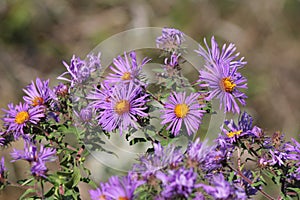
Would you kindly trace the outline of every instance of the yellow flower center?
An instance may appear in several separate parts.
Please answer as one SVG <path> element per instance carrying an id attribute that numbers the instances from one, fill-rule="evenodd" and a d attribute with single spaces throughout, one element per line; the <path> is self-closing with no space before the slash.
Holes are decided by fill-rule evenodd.
<path id="1" fill-rule="evenodd" d="M 118 200 L 129 200 L 129 198 L 125 197 L 119 197 Z"/>
<path id="2" fill-rule="evenodd" d="M 227 78 L 223 78 L 221 81 L 221 87 L 222 87 L 224 91 L 231 93 L 235 87 L 237 85 L 229 78 L 231 77 L 225 77 Z"/>
<path id="3" fill-rule="evenodd" d="M 189 108 L 187 104 L 177 104 L 175 107 L 174 111 L 175 115 L 179 118 L 183 118 L 186 117 L 187 113 L 189 112 Z"/>
<path id="4" fill-rule="evenodd" d="M 128 101 L 126 100 L 120 100 L 122 101 L 117 102 L 114 108 L 116 113 L 120 115 L 121 115 L 129 111 L 130 109 L 130 105 Z"/>
<path id="5" fill-rule="evenodd" d="M 106 200 L 106 199 L 105 195 L 100 195 L 99 198 L 99 200 Z"/>
<path id="6" fill-rule="evenodd" d="M 32 101 L 32 106 L 42 105 L 44 103 L 44 99 L 41 97 L 35 97 Z"/>
<path id="7" fill-rule="evenodd" d="M 29 120 L 29 113 L 25 111 L 22 111 L 18 113 L 17 114 L 15 118 L 15 122 L 18 124 L 22 124 L 27 121 Z"/>
<path id="8" fill-rule="evenodd" d="M 242 132 L 242 130 L 240 130 L 238 131 L 228 132 L 227 135 L 229 138 L 233 138 L 232 137 L 240 135 Z"/>
<path id="9" fill-rule="evenodd" d="M 130 80 L 131 78 L 131 73 L 129 72 L 125 72 L 121 78 L 123 80 Z"/>

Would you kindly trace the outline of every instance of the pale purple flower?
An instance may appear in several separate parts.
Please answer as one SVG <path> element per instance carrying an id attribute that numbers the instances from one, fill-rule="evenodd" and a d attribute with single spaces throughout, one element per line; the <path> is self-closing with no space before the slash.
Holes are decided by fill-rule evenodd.
<path id="1" fill-rule="evenodd" d="M 175 147 L 175 145 L 169 145 L 166 147 L 162 147 L 160 143 L 154 143 L 154 152 L 152 153 L 148 153 L 144 155 L 139 158 L 139 163 L 134 165 L 134 171 L 141 173 L 143 177 L 147 178 L 152 175 L 155 175 L 156 172 L 165 167 L 169 166 L 176 167 L 181 162 L 183 158 L 183 154 L 180 149 Z"/>
<path id="2" fill-rule="evenodd" d="M 146 103 L 148 95 L 142 92 L 141 88 L 137 85 L 132 82 L 128 84 L 119 84 L 114 87 L 112 91 L 112 94 L 109 100 L 105 99 L 99 99 L 100 103 L 94 107 L 100 111 L 99 115 L 97 117 L 99 123 L 103 129 L 110 132 L 118 128 L 121 135 L 125 129 L 125 132 L 131 126 L 137 129 L 138 128 L 136 123 L 137 119 L 137 115 L 138 117 L 145 117 L 149 115 L 143 111 L 147 109 Z"/>
<path id="3" fill-rule="evenodd" d="M 6 170 L 5 164 L 4 166 L 5 161 L 4 157 L 1 158 L 0 167 L 0 186 L 2 182 L 3 183 L 6 177 L 6 175 L 5 175 L 7 168 Z"/>
<path id="4" fill-rule="evenodd" d="M 48 104 L 51 99 L 55 99 L 55 96 L 53 92 L 49 86 L 49 80 L 43 81 L 41 79 L 37 78 L 35 84 L 33 81 L 24 89 L 22 90 L 28 95 L 23 97 L 24 101 L 29 105 L 34 106 L 32 107 L 39 106 L 43 106 Z"/>
<path id="5" fill-rule="evenodd" d="M 56 160 L 57 159 L 56 154 L 56 150 L 50 147 L 46 148 L 42 145 L 41 144 L 39 150 L 38 147 L 34 144 L 30 142 L 26 141 L 24 143 L 24 150 L 21 150 L 13 149 L 13 152 L 11 152 L 11 157 L 13 158 L 12 162 L 14 162 L 18 160 L 25 160 L 29 162 L 31 167 L 31 171 L 32 175 L 37 176 L 46 177 L 45 175 L 48 170 L 46 166 L 46 162 L 51 162 Z"/>
<path id="6" fill-rule="evenodd" d="M 91 200 L 107 200 L 112 199 L 105 196 L 107 195 L 104 195 L 104 191 L 105 193 L 107 186 L 108 188 L 108 184 L 106 183 L 100 183 L 100 186 L 94 190 L 89 190 L 89 195 L 90 193 Z"/>
<path id="7" fill-rule="evenodd" d="M 233 199 L 232 194 L 233 193 L 234 193 L 233 189 L 230 184 L 231 183 L 227 182 L 222 174 L 215 174 L 211 179 L 210 183 L 212 184 L 210 185 L 200 184 L 200 185 L 204 190 L 204 191 L 215 199 L 223 200 L 232 199 Z"/>
<path id="8" fill-rule="evenodd" d="M 241 75 L 241 74 L 237 72 L 237 67 L 231 67 L 227 65 L 205 65 L 205 70 L 199 70 L 200 75 L 199 78 L 201 88 L 202 87 L 208 87 L 209 89 L 208 96 L 204 99 L 210 101 L 214 98 L 220 99 L 220 109 L 224 108 L 224 112 L 230 112 L 230 111 L 239 113 L 240 111 L 239 105 L 237 103 L 237 99 L 243 106 L 247 105 L 245 100 L 247 97 L 244 93 L 239 90 L 247 88 L 247 82 L 246 78 Z"/>
<path id="9" fill-rule="evenodd" d="M 113 60 L 114 67 L 112 66 L 109 68 L 114 72 L 112 73 L 111 73 L 106 77 L 105 82 L 110 83 L 108 84 L 124 83 L 133 82 L 137 84 L 145 84 L 140 81 L 141 77 L 142 67 L 151 60 L 145 57 L 139 65 L 137 62 L 136 55 L 137 54 L 133 51 L 129 53 L 129 58 L 126 52 L 124 52 L 124 58 L 121 56 L 119 56 Z"/>
<path id="10" fill-rule="evenodd" d="M 200 109 L 204 106 L 199 104 L 198 100 L 199 94 L 193 93 L 186 97 L 186 93 L 175 93 L 175 92 L 170 95 L 168 101 L 165 103 L 162 117 L 163 121 L 162 120 L 161 124 L 170 124 L 167 126 L 167 130 L 170 130 L 173 135 L 177 136 L 182 129 L 183 123 L 185 127 L 189 136 L 197 132 L 198 129 L 205 111 Z"/>
<path id="11" fill-rule="evenodd" d="M 177 199 L 183 198 L 183 197 L 187 199 L 198 185 L 196 182 L 197 178 L 197 174 L 194 172 L 193 168 L 186 169 L 181 167 L 182 168 L 180 168 L 176 170 L 169 170 L 167 174 L 166 174 L 162 172 L 161 171 L 157 172 L 156 177 L 157 178 L 162 181 L 162 184 L 163 188 L 161 193 L 161 197 L 162 196 L 168 199 Z"/>
<path id="12" fill-rule="evenodd" d="M 285 162 L 287 158 L 287 154 L 288 153 L 277 150 L 269 150 L 269 151 L 271 155 L 271 160 L 268 161 L 270 165 L 274 165 L 278 164 L 279 166 L 284 165 L 285 165 Z"/>
<path id="13" fill-rule="evenodd" d="M 206 157 L 208 154 L 212 149 L 212 147 L 207 145 L 207 141 L 203 142 L 204 143 L 200 142 L 200 138 L 197 138 L 194 142 L 190 142 L 188 147 L 187 152 L 188 157 L 191 161 L 195 161 L 200 164 L 200 163 L 203 164 L 206 162 Z"/>
<path id="14" fill-rule="evenodd" d="M 300 180 L 300 143 L 298 142 L 293 138 L 292 139 L 292 143 L 286 143 L 284 147 L 285 147 L 285 152 L 286 150 L 287 156 L 286 154 L 287 159 L 292 160 L 296 162 L 295 165 L 297 168 L 295 172 L 296 173 L 295 175 L 296 179 Z"/>
<path id="15" fill-rule="evenodd" d="M 167 51 L 175 52 L 179 50 L 180 50 L 182 43 L 185 41 L 184 34 L 180 31 L 174 28 L 163 28 L 161 36 L 157 37 L 156 42 L 157 48 L 160 48 Z"/>
<path id="16" fill-rule="evenodd" d="M 95 55 L 97 56 L 92 55 L 88 55 L 86 60 L 82 60 L 74 55 L 73 56 L 69 65 L 66 62 L 62 61 L 66 68 L 68 70 L 62 74 L 58 77 L 59 80 L 63 80 L 67 81 L 71 83 L 71 87 L 73 87 L 77 84 L 81 84 L 88 80 L 91 76 L 92 72 L 94 72 L 100 68 L 101 67 L 100 58 L 101 54 Z M 66 75 L 70 75 L 70 79 L 65 77 Z"/>
<path id="17" fill-rule="evenodd" d="M 113 86 L 111 86 L 107 83 L 101 83 L 99 88 L 96 86 L 94 86 L 94 89 L 87 95 L 87 99 L 92 101 L 89 103 L 90 107 L 99 108 L 103 107 L 105 104 L 111 102 L 111 96 L 113 95 L 112 92 Z"/>
<path id="18" fill-rule="evenodd" d="M 27 123 L 37 124 L 40 120 L 42 118 L 45 116 L 43 107 L 39 106 L 31 107 L 28 104 L 24 103 L 25 104 L 19 103 L 20 104 L 15 106 L 12 104 L 8 104 L 8 110 L 2 109 L 5 113 L 3 118 L 1 119 L 4 121 L 4 125 L 7 127 L 7 131 L 12 131 L 14 135 L 15 139 L 17 139 L 20 135 L 24 135 L 24 133 L 23 129 L 26 127 Z"/>
<path id="19" fill-rule="evenodd" d="M 204 39 L 204 43 L 206 47 L 206 49 L 204 49 L 200 44 L 199 46 L 199 50 L 195 50 L 198 54 L 204 58 L 207 66 L 213 66 L 211 67 L 218 66 L 223 66 L 236 68 L 240 68 L 244 66 L 247 62 L 244 61 L 244 57 L 243 57 L 238 60 L 236 60 L 240 53 L 235 53 L 236 49 L 235 45 L 231 43 L 227 46 L 228 45 L 224 44 L 221 50 L 220 50 L 216 41 L 215 40 L 214 35 L 211 39 L 211 49 L 209 46 L 206 41 L 206 39 Z"/>
<path id="20" fill-rule="evenodd" d="M 109 180 L 104 192 L 103 193 L 107 199 L 111 199 L 116 200 L 114 199 L 123 200 L 129 200 L 134 199 L 135 194 L 134 194 L 136 189 L 141 185 L 144 184 L 144 181 L 136 180 L 138 179 L 133 179 L 127 176 L 122 177 L 112 176 Z"/>

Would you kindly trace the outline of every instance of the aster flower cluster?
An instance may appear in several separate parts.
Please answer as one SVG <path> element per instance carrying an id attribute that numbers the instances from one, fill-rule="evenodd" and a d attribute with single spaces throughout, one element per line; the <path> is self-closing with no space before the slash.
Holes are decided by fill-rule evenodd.
<path id="1" fill-rule="evenodd" d="M 153 152 L 147 153 L 139 158 L 139 163 L 135 164 L 127 176 L 135 178 L 140 181 L 139 187 L 133 187 L 135 191 L 133 193 L 137 195 L 132 199 L 242 199 L 252 199 L 259 193 L 268 199 L 275 199 L 264 191 L 263 188 L 267 184 L 265 180 L 266 174 L 273 172 L 273 179 L 276 184 L 284 186 L 281 189 L 282 194 L 289 192 L 290 197 L 297 196 L 297 192 L 293 192 L 292 188 L 297 188 L 299 184 L 299 143 L 293 138 L 291 143 L 284 143 L 282 134 L 276 133 L 271 137 L 265 136 L 262 129 L 252 124 L 253 120 L 249 114 L 244 112 L 239 119 L 237 126 L 233 120 L 226 120 L 223 124 L 228 126 L 228 130 L 221 127 L 222 133 L 215 139 L 214 145 L 208 145 L 207 142 L 201 142 L 198 137 L 194 142 L 190 142 L 186 152 L 171 144 L 163 147 L 159 142 L 154 144 Z M 103 191 L 106 187 L 106 183 L 101 183 L 99 188 L 91 191 L 91 197 L 95 191 Z M 271 147 L 264 148 L 264 142 L 271 139 Z M 275 153 L 281 148 L 285 148 L 281 154 Z M 262 166 L 261 159 L 263 156 L 266 162 Z M 253 165 L 257 166 L 253 171 Z M 259 135 L 256 130 L 260 130 Z M 237 151 L 238 155 L 234 156 Z M 248 155 L 244 155 L 247 151 Z M 274 177 L 282 177 L 279 179 Z"/>
<path id="2" fill-rule="evenodd" d="M 252 116 L 242 110 L 246 103 L 247 79 L 239 72 L 247 64 L 237 51 L 234 44 L 224 45 L 220 48 L 213 36 L 209 45 L 204 38 L 204 46 L 195 51 L 204 62 L 203 68 L 192 68 L 193 78 L 184 76 L 189 65 L 185 57 L 185 35 L 179 30 L 165 27 L 155 41 L 161 56 L 151 59 L 144 56 L 145 52 L 137 51 L 125 52 L 111 60 L 111 66 L 106 69 L 101 64 L 100 53 L 90 54 L 84 59 L 74 55 L 69 62 L 62 62 L 66 69 L 57 79 L 65 81 L 51 88 L 50 81 L 38 78 L 23 89 L 24 93 L 23 101 L 17 104 L 9 103 L 6 109 L 3 109 L 2 126 L 0 132 L 0 146 L 4 149 L 23 139 L 24 149 L 12 148 L 10 155 L 0 160 L 0 189 L 10 185 L 27 188 L 26 192 L 19 198 L 46 199 L 82 199 L 79 183 L 99 186 L 89 190 L 90 199 L 113 200 L 151 199 L 160 200 L 186 199 L 190 200 L 217 199 L 221 200 L 238 199 L 252 199 L 260 195 L 267 199 L 277 199 L 264 190 L 271 181 L 278 186 L 278 196 L 287 199 L 300 197 L 300 143 L 296 139 L 286 142 L 282 132 L 276 132 L 272 135 L 255 125 Z M 111 149 L 106 149 L 104 145 L 114 133 L 131 146 L 144 142 L 148 145 L 146 151 L 137 155 L 137 161 L 125 175 L 108 177 L 108 181 L 95 184 L 91 177 L 91 172 L 86 166 L 85 161 L 90 152 L 104 151 L 114 156 L 119 154 Z M 206 127 L 202 127 L 204 117 L 213 115 L 219 112 L 237 114 L 239 119 L 226 119 L 213 141 L 201 140 Z M 26 178 L 15 182 L 8 172 L 13 164 L 25 162 Z M 219 99 L 219 110 L 212 106 L 212 99 Z M 152 61 L 162 61 L 157 67 L 147 68 Z M 147 76 L 150 68 L 151 76 Z"/>

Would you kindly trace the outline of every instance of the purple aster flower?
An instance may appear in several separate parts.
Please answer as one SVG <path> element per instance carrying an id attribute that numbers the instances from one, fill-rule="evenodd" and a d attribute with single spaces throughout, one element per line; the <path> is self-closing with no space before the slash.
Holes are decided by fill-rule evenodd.
<path id="1" fill-rule="evenodd" d="M 25 160 L 29 162 L 31 167 L 31 171 L 32 175 L 37 176 L 46 177 L 45 175 L 48 170 L 46 166 L 46 162 L 51 162 L 57 159 L 56 154 L 56 150 L 52 148 L 46 148 L 45 149 L 43 145 L 40 145 L 39 151 L 37 147 L 37 146 L 31 143 L 32 142 L 25 141 L 24 144 L 24 150 L 21 150 L 13 149 L 13 153 L 12 151 L 11 156 L 13 158 L 12 162 L 14 162 L 18 160 Z"/>
<path id="2" fill-rule="evenodd" d="M 49 80 L 43 81 L 41 79 L 37 78 L 36 81 L 36 85 L 32 80 L 32 83 L 26 87 L 27 88 L 22 90 L 29 96 L 24 96 L 23 98 L 25 102 L 34 107 L 37 106 L 42 106 L 48 104 L 51 99 L 55 98 L 54 94 L 50 88 L 49 85 Z"/>
<path id="3" fill-rule="evenodd" d="M 252 196 L 256 194 L 258 191 L 258 189 L 252 186 L 248 182 L 243 179 L 242 182 L 242 184 L 245 189 L 245 191 L 248 196 Z M 245 170 L 243 173 L 245 177 L 246 177 L 250 180 L 253 180 L 253 175 L 251 171 L 249 170 Z M 256 182 L 260 181 L 259 177 L 256 181 Z M 258 187 L 261 188 L 261 186 Z"/>
<path id="4" fill-rule="evenodd" d="M 119 127 L 120 134 L 122 135 L 122 132 L 132 126 L 137 129 L 136 121 L 137 121 L 136 116 L 145 117 L 149 115 L 143 111 L 147 109 L 146 105 L 148 95 L 144 94 L 139 86 L 135 85 L 132 81 L 128 84 L 123 85 L 119 84 L 114 87 L 112 91 L 112 94 L 109 100 L 105 99 L 100 100 L 99 106 L 95 106 L 96 109 L 100 109 L 100 113 L 97 117 L 99 123 L 105 131 L 112 131 Z"/>
<path id="5" fill-rule="evenodd" d="M 135 172 L 136 171 L 142 174 L 143 177 L 147 179 L 152 175 L 155 175 L 156 172 L 163 168 L 167 166 L 176 167 L 182 161 L 183 157 L 183 155 L 179 148 L 176 148 L 175 145 L 170 145 L 166 147 L 162 147 L 160 143 L 154 143 L 154 151 L 153 153 L 149 153 L 139 158 L 139 164 L 135 164 L 133 168 Z"/>
<path id="6" fill-rule="evenodd" d="M 176 170 L 169 170 L 167 175 L 160 171 L 156 173 L 156 177 L 162 181 L 163 188 L 161 194 L 163 197 L 172 199 L 185 197 L 186 199 L 190 196 L 194 189 L 198 187 L 196 183 L 197 178 L 197 174 L 193 171 L 193 168 L 186 169 L 184 168 L 180 168 Z"/>
<path id="7" fill-rule="evenodd" d="M 123 82 L 127 83 L 132 81 L 139 84 L 144 84 L 139 80 L 141 77 L 142 67 L 151 60 L 147 58 L 143 59 L 141 64 L 137 64 L 136 53 L 133 51 L 129 53 L 129 58 L 126 53 L 125 51 L 124 54 L 124 58 L 120 56 L 119 56 L 113 60 L 114 67 L 111 66 L 110 69 L 115 73 L 111 73 L 107 76 L 105 81 L 108 83 L 113 84 Z"/>
<path id="8" fill-rule="evenodd" d="M 161 124 L 166 124 L 170 123 L 167 128 L 167 131 L 171 129 L 171 133 L 176 136 L 178 135 L 181 129 L 183 122 L 189 136 L 196 133 L 201 123 L 202 117 L 205 112 L 204 110 L 200 110 L 203 106 L 198 103 L 199 94 L 193 93 L 186 97 L 186 93 L 175 93 L 175 92 L 170 95 L 167 103 L 165 103 L 164 109 L 162 117 L 163 121 L 162 120 Z"/>
<path id="9" fill-rule="evenodd" d="M 237 68 L 243 67 L 247 62 L 243 61 L 245 57 L 243 57 L 238 60 L 236 60 L 240 53 L 235 53 L 236 49 L 235 45 L 231 43 L 230 43 L 227 48 L 226 44 L 224 44 L 221 51 L 220 50 L 216 41 L 215 40 L 214 35 L 211 39 L 211 49 L 208 45 L 205 38 L 204 37 L 204 41 L 207 51 L 200 45 L 199 46 L 199 50 L 195 50 L 198 54 L 204 58 L 207 66 L 213 66 L 211 67 L 218 66 L 223 66 Z"/>
<path id="10" fill-rule="evenodd" d="M 238 89 L 247 89 L 247 82 L 246 78 L 241 75 L 241 74 L 237 72 L 237 67 L 231 67 L 227 65 L 205 65 L 206 70 L 200 70 L 200 74 L 199 79 L 200 82 L 205 82 L 204 84 L 200 84 L 201 87 L 209 87 L 210 91 L 205 99 L 209 101 L 216 97 L 216 98 L 220 99 L 220 109 L 224 108 L 224 112 L 230 112 L 230 111 L 239 113 L 240 109 L 236 101 L 236 98 L 243 106 L 246 105 L 245 99 L 248 97 Z"/>
<path id="11" fill-rule="evenodd" d="M 105 193 L 107 186 L 108 188 L 108 184 L 106 183 L 100 183 L 100 187 L 95 189 L 96 190 L 90 190 L 89 192 L 91 199 L 92 200 L 110 200 L 104 195 L 104 191 Z"/>
<path id="12" fill-rule="evenodd" d="M 184 34 L 180 31 L 176 29 L 172 28 L 163 28 L 161 36 L 157 37 L 156 41 L 157 47 L 163 49 L 167 51 L 172 51 L 172 52 L 180 50 L 181 44 L 185 41 L 184 36 Z"/>
<path id="13" fill-rule="evenodd" d="M 284 147 L 287 154 L 287 159 L 296 161 L 295 165 L 297 168 L 295 172 L 295 173 L 294 177 L 298 180 L 300 180 L 300 143 L 298 142 L 293 138 L 291 139 L 293 143 L 286 143 Z"/>
<path id="14" fill-rule="evenodd" d="M 106 83 L 101 83 L 99 89 L 96 85 L 94 88 L 95 89 L 91 91 L 90 94 L 87 95 L 87 99 L 92 100 L 89 105 L 94 108 L 100 108 L 104 106 L 107 103 L 111 102 L 111 96 L 113 95 L 112 91 L 113 87 Z"/>
<path id="15" fill-rule="evenodd" d="M 5 168 L 4 161 L 5 163 L 4 157 L 1 158 L 0 167 L 0 184 L 5 182 L 5 177 L 6 179 L 5 171 L 8 169 Z"/>
<path id="16" fill-rule="evenodd" d="M 206 162 L 206 157 L 208 154 L 212 149 L 212 147 L 208 146 L 206 142 L 208 141 L 203 142 L 200 142 L 200 138 L 197 138 L 194 142 L 190 142 L 190 143 L 187 150 L 187 154 L 190 161 L 191 162 L 196 162 L 196 166 L 198 166 L 200 163 L 203 164 Z"/>
<path id="17" fill-rule="evenodd" d="M 144 181 L 142 181 L 135 179 L 131 179 L 131 178 L 127 176 L 123 177 L 120 178 L 116 176 L 112 176 L 109 180 L 104 192 L 103 192 L 107 200 L 108 199 L 128 200 L 134 199 L 134 195 L 135 191 L 140 185 L 144 184 Z"/>
<path id="18" fill-rule="evenodd" d="M 222 130 L 225 136 L 225 140 L 231 144 L 237 142 L 237 139 L 241 137 L 249 134 L 252 130 L 252 124 L 253 120 L 251 116 L 248 113 L 244 112 L 240 117 L 237 126 L 235 123 L 232 119 L 230 121 L 226 120 L 224 123 L 226 127 L 227 125 L 227 129 L 223 128 Z"/>
<path id="19" fill-rule="evenodd" d="M 54 161 L 57 157 L 55 156 L 56 154 L 56 150 L 51 148 L 44 148 L 43 144 L 42 146 L 41 144 L 40 147 L 39 152 L 37 146 L 31 143 L 32 142 L 25 141 L 24 144 L 24 150 L 21 150 L 13 149 L 13 151 L 11 154 L 12 158 L 13 158 L 12 162 L 14 162 L 21 159 L 30 162 L 36 162 L 40 160 L 42 162 L 50 162 Z"/>
<path id="20" fill-rule="evenodd" d="M 23 130 L 27 123 L 29 122 L 33 124 L 37 124 L 44 115 L 44 110 L 42 107 L 38 106 L 30 108 L 29 104 L 23 103 L 25 104 L 20 103 L 20 104 L 15 106 L 12 104 L 8 104 L 8 106 L 9 110 L 2 109 L 5 113 L 4 116 L 2 120 L 4 121 L 4 125 L 8 127 L 6 131 L 12 131 L 14 134 L 15 139 L 17 139 L 20 135 L 20 134 L 24 135 L 24 131 Z"/>
<path id="21" fill-rule="evenodd" d="M 65 62 L 63 62 L 67 70 L 67 72 L 65 72 L 58 77 L 58 79 L 63 80 L 70 82 L 71 82 L 71 87 L 73 87 L 77 84 L 80 84 L 86 81 L 91 75 L 91 73 L 95 71 L 101 67 L 100 60 L 100 54 L 101 56 L 100 52 L 97 56 L 91 55 L 87 55 L 88 59 L 86 60 L 82 60 L 74 55 L 73 56 L 69 65 Z M 63 77 L 68 74 L 72 77 L 70 79 Z"/>
<path id="22" fill-rule="evenodd" d="M 288 153 L 277 150 L 269 150 L 269 151 L 271 155 L 271 160 L 268 161 L 270 165 L 274 165 L 278 164 L 279 166 L 284 165 L 285 165 L 285 161 L 287 160 L 287 154 Z"/>
<path id="23" fill-rule="evenodd" d="M 69 90 L 67 85 L 63 84 L 64 83 L 59 83 L 55 88 L 54 86 L 54 91 L 55 95 L 60 96 L 58 97 L 63 97 L 67 95 L 69 93 L 68 90 Z"/>
<path id="24" fill-rule="evenodd" d="M 210 181 L 211 185 L 200 184 L 200 185 L 208 195 L 212 196 L 215 199 L 219 199 L 226 200 L 233 199 L 232 195 L 234 192 L 234 191 L 229 182 L 227 182 L 222 174 L 215 174 Z"/>

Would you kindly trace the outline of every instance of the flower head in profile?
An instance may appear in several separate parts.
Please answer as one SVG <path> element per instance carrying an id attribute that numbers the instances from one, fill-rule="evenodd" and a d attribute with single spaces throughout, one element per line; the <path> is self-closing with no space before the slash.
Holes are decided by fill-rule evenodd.
<path id="1" fill-rule="evenodd" d="M 160 171 L 156 174 L 156 178 L 157 178 L 162 181 L 163 189 L 161 193 L 161 196 L 166 198 L 167 199 L 178 199 L 183 198 L 188 199 L 188 198 L 195 188 L 199 187 L 196 183 L 197 178 L 197 174 L 195 173 L 193 168 L 186 169 L 182 167 L 176 170 L 170 170 L 169 169 L 168 174 L 166 174 Z"/>
<path id="2" fill-rule="evenodd" d="M 200 184 L 204 191 L 213 198 L 216 199 L 247 199 L 247 197 L 244 191 L 240 191 L 239 189 L 232 186 L 229 182 L 225 180 L 224 176 L 221 174 L 214 174 L 211 178 L 210 183 L 211 185 Z"/>
<path id="3" fill-rule="evenodd" d="M 161 36 L 157 37 L 156 42 L 158 48 L 161 48 L 167 51 L 176 52 L 181 49 L 181 44 L 185 41 L 184 34 L 180 31 L 174 28 L 163 28 Z"/>
<path id="4" fill-rule="evenodd" d="M 184 125 L 187 131 L 188 135 L 191 135 L 197 132 L 198 128 L 201 123 L 202 117 L 205 111 L 200 109 L 204 106 L 202 106 L 198 103 L 198 99 L 199 95 L 195 93 L 193 93 L 188 96 L 184 93 L 175 93 L 170 95 L 168 100 L 165 104 L 162 117 L 163 121 L 162 120 L 161 124 L 170 124 L 167 126 L 167 130 L 171 129 L 171 133 L 176 136 L 177 136 Z"/>
<path id="5" fill-rule="evenodd" d="M 223 65 L 231 67 L 235 67 L 239 68 L 244 66 L 247 62 L 244 61 L 244 57 L 243 57 L 236 61 L 236 57 L 237 59 L 240 53 L 235 53 L 236 49 L 235 45 L 231 43 L 227 46 L 225 43 L 220 51 L 218 44 L 213 36 L 211 39 L 211 49 L 209 46 L 206 41 L 206 39 L 204 39 L 204 43 L 206 47 L 206 49 L 204 49 L 200 44 L 199 46 L 199 50 L 195 50 L 196 53 L 203 57 L 206 63 L 206 65 L 210 66 L 219 65 Z"/>
<path id="6" fill-rule="evenodd" d="M 6 174 L 6 170 L 7 170 L 4 164 L 5 160 L 4 161 L 4 157 L 2 157 L 0 163 L 0 185 L 5 182 Z"/>
<path id="7" fill-rule="evenodd" d="M 38 106 L 42 106 L 47 104 L 51 99 L 55 98 L 54 94 L 50 87 L 49 86 L 49 80 L 43 81 L 41 79 L 37 78 L 36 81 L 36 85 L 32 80 L 32 83 L 26 87 L 27 88 L 22 90 L 28 95 L 23 97 L 24 101 L 28 103 L 26 104 L 33 106 L 33 107 Z"/>
<path id="8" fill-rule="evenodd" d="M 144 181 L 141 181 L 131 177 L 129 175 L 122 177 L 112 176 L 107 183 L 101 183 L 99 188 L 95 190 L 90 190 L 90 195 L 91 199 L 104 200 L 129 200 L 134 199 L 135 195 L 135 191 L 140 185 L 144 184 Z"/>
<path id="9" fill-rule="evenodd" d="M 124 130 L 127 130 L 131 126 L 137 129 L 138 128 L 136 123 L 137 119 L 137 116 L 144 117 L 148 116 L 148 114 L 144 112 L 147 108 L 146 104 L 148 95 L 142 92 L 142 89 L 137 85 L 131 82 L 125 85 L 121 84 L 116 85 L 112 90 L 112 93 L 109 100 L 105 99 L 100 99 L 102 102 L 95 106 L 96 111 L 98 108 L 100 112 L 97 118 L 99 123 L 103 129 L 110 132 L 118 128 L 121 135 Z"/>
<path id="10" fill-rule="evenodd" d="M 18 160 L 25 160 L 29 162 L 31 169 L 32 175 L 45 177 L 45 174 L 48 170 L 46 166 L 46 162 L 51 162 L 56 160 L 57 159 L 56 154 L 56 150 L 52 148 L 46 148 L 42 145 L 41 144 L 39 150 L 38 147 L 34 144 L 28 141 L 24 141 L 24 150 L 21 150 L 13 149 L 13 153 L 12 151 L 11 156 L 13 158 L 12 162 L 14 162 Z"/>
<path id="11" fill-rule="evenodd" d="M 71 83 L 71 87 L 73 87 L 77 84 L 79 84 L 84 83 L 87 79 L 91 77 L 91 73 L 95 71 L 101 67 L 100 58 L 101 54 L 96 55 L 96 56 L 91 54 L 87 56 L 88 60 L 82 60 L 74 55 L 73 56 L 70 62 L 70 65 L 65 62 L 63 62 L 67 70 L 67 71 L 62 74 L 58 77 L 58 79 L 67 81 Z M 67 75 L 70 75 L 70 79 L 65 77 L 63 77 Z"/>
<path id="12" fill-rule="evenodd" d="M 227 65 L 216 65 L 212 66 L 208 65 L 205 65 L 206 70 L 200 70 L 199 82 L 201 82 L 200 87 L 208 87 L 210 91 L 205 99 L 209 101 L 215 98 L 220 99 L 220 109 L 224 108 L 224 112 L 230 112 L 230 111 L 239 113 L 240 111 L 239 104 L 238 106 L 237 99 L 243 106 L 247 105 L 245 99 L 248 97 L 244 93 L 239 90 L 247 88 L 247 82 L 246 78 L 241 75 L 241 74 L 237 72 L 237 67 L 231 67 Z"/>
<path id="13" fill-rule="evenodd" d="M 293 143 L 286 143 L 284 147 L 287 154 L 287 159 L 292 160 L 296 162 L 295 165 L 297 168 L 295 172 L 296 173 L 295 176 L 297 179 L 298 180 L 300 180 L 300 143 L 298 142 L 293 138 L 291 139 Z"/>
<path id="14" fill-rule="evenodd" d="M 127 83 L 131 81 L 135 82 L 136 83 L 142 84 L 142 82 L 140 81 L 142 69 L 143 66 L 151 60 L 147 58 L 143 59 L 141 64 L 137 63 L 136 53 L 133 51 L 129 53 L 129 58 L 126 52 L 124 52 L 124 58 L 121 56 L 119 56 L 113 60 L 114 67 L 112 66 L 109 68 L 114 72 L 112 73 L 111 73 L 107 76 L 105 81 L 108 83 L 112 84 L 121 83 Z"/>
<path id="15" fill-rule="evenodd" d="M 134 171 L 141 173 L 143 177 L 148 178 L 152 175 L 154 175 L 161 169 L 168 166 L 176 167 L 183 159 L 183 154 L 181 150 L 174 145 L 169 145 L 165 147 L 161 146 L 161 144 L 159 143 L 154 143 L 153 148 L 154 146 L 154 152 L 152 153 L 148 153 L 144 155 L 139 158 L 139 163 L 134 165 Z"/>
<path id="16" fill-rule="evenodd" d="M 24 134 L 24 130 L 23 132 L 24 127 L 26 127 L 27 123 L 37 124 L 40 120 L 40 119 L 44 117 L 44 110 L 41 106 L 31 107 L 25 103 L 24 104 L 20 103 L 20 104 L 15 106 L 12 104 L 8 104 L 8 110 L 2 109 L 5 113 L 3 118 L 1 119 L 4 121 L 4 125 L 7 127 L 7 131 L 12 131 L 14 134 L 16 140 L 19 136 Z"/>

